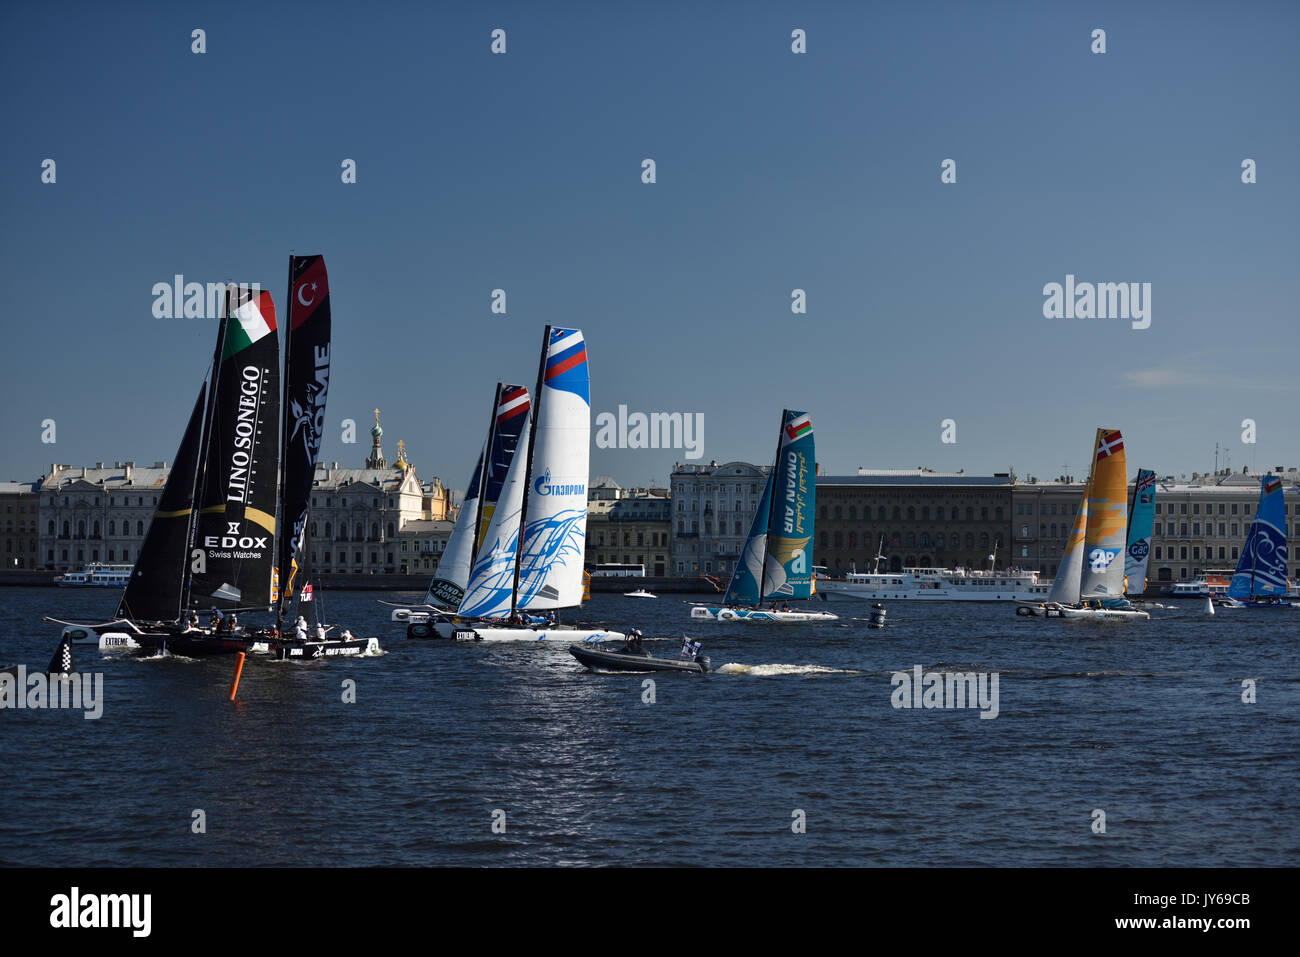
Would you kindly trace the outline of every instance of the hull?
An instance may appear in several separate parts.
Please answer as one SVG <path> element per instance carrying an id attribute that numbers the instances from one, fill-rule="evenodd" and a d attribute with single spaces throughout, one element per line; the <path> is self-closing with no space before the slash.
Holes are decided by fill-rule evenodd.
<path id="1" fill-rule="evenodd" d="M 766 611 L 758 609 L 735 608 L 731 607 L 693 606 L 691 610 L 691 618 L 698 620 L 795 623 L 838 620 L 838 616 L 827 612 Z"/>
<path id="2" fill-rule="evenodd" d="M 1150 616 L 1148 612 L 1134 609 L 1105 609 L 1081 608 L 1055 604 L 1039 604 L 1023 604 L 1017 608 L 1017 615 L 1024 617 L 1055 618 L 1078 620 L 1127 620 L 1136 619 L 1149 620 Z"/>
<path id="3" fill-rule="evenodd" d="M 579 662 L 592 671 L 630 672 L 637 673 L 664 672 L 706 673 L 709 669 L 709 661 L 707 657 L 693 661 L 655 658 L 647 655 L 637 655 L 605 651 L 581 645 L 571 645 L 569 651 Z"/>
<path id="4" fill-rule="evenodd" d="M 595 628 L 583 629 L 563 625 L 552 627 L 530 626 L 513 627 L 508 625 L 479 622 L 456 622 L 442 621 L 431 626 L 435 637 L 452 640 L 495 641 L 570 641 L 597 642 L 609 640 L 623 640 L 626 636 L 622 633 Z"/>
<path id="5" fill-rule="evenodd" d="M 818 582 L 818 594 L 833 599 L 912 601 L 935 601 L 1006 602 L 1023 601 L 1028 602 L 1044 600 L 1047 590 L 1044 586 L 1041 591 L 976 587 L 951 587 L 921 588 L 913 586 L 901 586 L 897 588 L 878 588 L 874 586 Z"/>
<path id="6" fill-rule="evenodd" d="M 382 653 L 377 637 L 357 638 L 351 641 L 335 640 L 298 642 L 299 641 L 275 642 L 270 645 L 269 652 L 276 660 L 312 660 L 339 657 L 365 657 L 378 655 Z"/>

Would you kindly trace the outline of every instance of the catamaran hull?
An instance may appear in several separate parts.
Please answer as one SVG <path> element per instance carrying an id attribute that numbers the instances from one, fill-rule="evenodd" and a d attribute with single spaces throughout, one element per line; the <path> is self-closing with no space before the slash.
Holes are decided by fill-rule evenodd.
<path id="1" fill-rule="evenodd" d="M 378 639 L 374 637 L 369 637 L 350 641 L 338 640 L 274 643 L 271 648 L 271 654 L 278 660 L 304 661 L 338 657 L 361 657 L 376 656 L 382 653 Z"/>
<path id="2" fill-rule="evenodd" d="M 726 607 L 692 606 L 691 619 L 727 622 L 732 621 L 796 623 L 837 620 L 839 616 L 826 612 L 766 611 L 762 610 Z"/>
<path id="3" fill-rule="evenodd" d="M 1017 615 L 1024 617 L 1059 618 L 1077 620 L 1121 620 L 1138 619 L 1149 620 L 1150 616 L 1148 612 L 1132 609 L 1109 609 L 1073 608 L 1065 606 L 1036 604 L 1032 605 L 1023 604 L 1017 608 Z"/>
<path id="4" fill-rule="evenodd" d="M 536 627 L 515 627 L 474 623 L 439 622 L 431 626 L 437 637 L 452 640 L 491 641 L 577 641 L 592 643 L 610 640 L 623 640 L 627 637 L 622 633 L 600 629 L 580 629 L 569 626 L 561 626 L 548 628 Z"/>

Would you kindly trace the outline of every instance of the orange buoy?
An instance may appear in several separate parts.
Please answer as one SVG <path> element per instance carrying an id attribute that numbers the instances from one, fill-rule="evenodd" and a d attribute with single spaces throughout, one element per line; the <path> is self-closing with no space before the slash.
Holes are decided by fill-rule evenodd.
<path id="1" fill-rule="evenodd" d="M 234 701 L 235 699 L 243 668 L 246 656 L 245 652 L 239 652 L 237 658 L 236 666 L 229 695 L 229 700 Z"/>

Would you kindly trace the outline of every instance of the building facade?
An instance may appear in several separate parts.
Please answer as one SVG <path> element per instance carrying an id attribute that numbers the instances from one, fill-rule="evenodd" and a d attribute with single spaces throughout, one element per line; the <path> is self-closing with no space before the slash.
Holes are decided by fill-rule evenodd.
<path id="1" fill-rule="evenodd" d="M 98 461 L 93 468 L 54 464 L 40 483 L 38 567 L 59 571 L 78 570 L 92 562 L 133 563 L 137 558 L 169 471 L 165 462 L 157 462 L 147 468 L 136 466 L 134 462 L 116 462 L 110 467 Z"/>
<path id="2" fill-rule="evenodd" d="M 734 571 L 767 480 L 770 467 L 735 461 L 720 465 L 715 460 L 707 465 L 676 464 L 670 479 L 671 551 L 671 569 L 668 574 L 689 577 L 711 575 L 727 580 Z"/>
<path id="3" fill-rule="evenodd" d="M 588 566 L 612 563 L 643 565 L 647 575 L 661 577 L 668 575 L 672 556 L 672 538 L 668 492 L 664 489 L 623 489 L 619 498 L 595 498 L 588 501 L 586 561 Z"/>
<path id="4" fill-rule="evenodd" d="M 1148 590 L 1158 590 L 1171 583 L 1197 579 L 1211 572 L 1225 572 L 1230 575 L 1235 569 L 1259 500 L 1262 476 L 1247 472 L 1233 473 L 1225 470 L 1215 474 L 1193 475 L 1191 479 L 1174 481 L 1171 477 L 1157 484 L 1152 550 L 1148 571 Z M 1292 581 L 1300 579 L 1300 558 L 1297 539 L 1300 534 L 1300 471 L 1282 468 L 1271 473 L 1283 481 L 1288 543 L 1288 574 Z"/>
<path id="5" fill-rule="evenodd" d="M 433 574 L 444 551 L 454 525 L 451 521 L 422 519 L 407 522 L 398 532 L 398 574 Z"/>
<path id="6" fill-rule="evenodd" d="M 989 569 L 992 554 L 998 569 L 1016 564 L 1008 558 L 1014 478 L 1010 473 L 991 476 L 969 476 L 964 473 L 941 473 L 923 469 L 860 469 L 856 476 L 818 476 L 815 564 L 824 566 L 833 578 L 854 570 L 871 571 L 879 552 L 881 570 L 898 571 L 905 567 L 959 567 Z"/>
<path id="7" fill-rule="evenodd" d="M 32 482 L 0 482 L 0 513 L 4 521 L 3 552 L 0 552 L 0 570 L 32 570 L 43 566 L 40 559 L 39 544 L 40 540 L 39 521 L 39 484 Z"/>

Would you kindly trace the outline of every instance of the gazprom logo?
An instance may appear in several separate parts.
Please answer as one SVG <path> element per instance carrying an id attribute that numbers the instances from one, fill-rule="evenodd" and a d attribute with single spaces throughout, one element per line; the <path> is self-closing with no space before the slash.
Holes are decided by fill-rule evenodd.
<path id="1" fill-rule="evenodd" d="M 543 496 L 585 495 L 585 484 L 577 483 L 561 485 L 552 485 L 549 467 L 546 472 L 534 482 L 533 488 L 536 495 Z"/>

